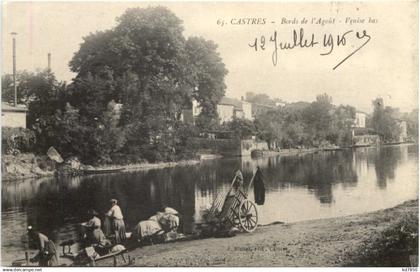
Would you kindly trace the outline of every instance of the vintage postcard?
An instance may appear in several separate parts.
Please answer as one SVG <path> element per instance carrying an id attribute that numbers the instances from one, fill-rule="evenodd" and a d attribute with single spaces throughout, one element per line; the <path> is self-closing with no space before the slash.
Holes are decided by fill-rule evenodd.
<path id="1" fill-rule="evenodd" d="M 2 7 L 2 25 L 1 178 L 1 265 L 4 271 L 40 271 L 48 267 L 214 267 L 396 267 L 401 271 L 418 271 L 418 164 L 418 1 L 215 2 L 79 2 L 4 1 Z"/>

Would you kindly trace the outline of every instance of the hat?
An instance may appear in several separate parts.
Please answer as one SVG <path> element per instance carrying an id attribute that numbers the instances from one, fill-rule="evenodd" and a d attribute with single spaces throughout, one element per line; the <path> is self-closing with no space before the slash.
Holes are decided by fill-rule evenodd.
<path id="1" fill-rule="evenodd" d="M 119 202 L 115 199 L 111 199 L 110 202 L 114 204 L 117 204 Z"/>
<path id="2" fill-rule="evenodd" d="M 88 209 L 88 215 L 92 215 L 95 216 L 99 215 L 94 209 L 90 209 L 89 211 Z"/>
<path id="3" fill-rule="evenodd" d="M 33 229 L 32 225 L 30 225 L 27 227 L 27 231 L 28 233 L 32 231 L 33 231 Z"/>

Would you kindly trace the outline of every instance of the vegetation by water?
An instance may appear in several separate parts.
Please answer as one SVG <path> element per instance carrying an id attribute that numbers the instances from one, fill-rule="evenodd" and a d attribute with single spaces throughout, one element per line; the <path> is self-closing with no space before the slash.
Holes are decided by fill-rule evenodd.
<path id="1" fill-rule="evenodd" d="M 417 266 L 418 262 L 418 248 L 419 244 L 418 237 L 419 233 L 418 228 L 418 213 L 405 213 L 393 224 L 381 232 L 371 237 L 363 242 L 363 246 L 358 250 L 349 254 L 346 266 L 369 266 L 376 267 L 380 266 L 389 267 L 408 267 Z M 418 201 L 413 203 L 418 206 Z M 412 203 L 405 205 L 413 205 Z"/>
<path id="2" fill-rule="evenodd" d="M 257 115 L 254 121 L 239 119 L 219 125 L 216 107 L 225 93 L 225 77 L 228 72 L 219 54 L 215 43 L 202 37 L 184 37 L 182 21 L 172 12 L 165 7 L 129 9 L 119 17 L 115 28 L 91 34 L 84 38 L 79 50 L 70 62 L 70 69 L 78 75 L 68 84 L 58 81 L 50 70 L 18 73 L 18 102 L 28 106 L 28 131 L 10 131 L 3 134 L 3 152 L 12 153 L 20 150 L 44 154 L 50 146 L 54 146 L 63 157 L 78 156 L 85 164 L 121 164 L 192 159 L 199 148 L 191 139 L 205 132 L 231 131 L 235 137 L 244 138 L 254 135 L 270 144 L 276 143 L 280 148 L 309 147 L 324 145 L 350 146 L 351 142 L 350 130 L 353 125 L 356 109 L 348 105 L 334 105 L 330 96 L 326 94 L 319 95 L 313 103 L 301 102 L 288 104 L 283 107 L 275 107 L 276 100 L 264 95 L 247 94 L 247 101 L 273 107 Z M 399 132 L 395 115 L 398 110 L 383 106 L 383 101 L 376 99 L 374 103 L 374 112 L 368 123 L 384 141 L 393 141 Z M 202 109 L 195 126 L 181 121 L 183 109 L 191 108 L 192 99 L 197 100 Z M 12 101 L 14 93 L 12 75 L 3 75 L 2 80 L 2 101 Z M 407 121 L 410 136 L 417 138 L 417 128 L 418 110 L 408 114 L 398 115 L 400 119 Z M 10 141 L 10 134 L 17 135 L 24 134 L 20 143 Z"/>

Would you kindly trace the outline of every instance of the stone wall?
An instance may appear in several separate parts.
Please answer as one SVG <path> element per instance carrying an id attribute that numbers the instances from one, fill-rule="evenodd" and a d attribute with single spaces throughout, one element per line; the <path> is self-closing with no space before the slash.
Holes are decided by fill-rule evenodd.
<path id="1" fill-rule="evenodd" d="M 380 139 L 378 135 L 361 135 L 357 136 L 353 136 L 353 146 L 357 147 L 358 146 L 377 145 L 381 144 L 380 143 Z"/>
<path id="2" fill-rule="evenodd" d="M 268 146 L 266 142 L 261 142 L 254 140 L 224 139 L 212 139 L 200 138 L 196 138 L 191 141 L 194 141 L 194 145 L 198 146 L 201 151 L 202 149 L 205 153 L 218 154 L 225 156 L 250 156 L 253 150 L 268 150 Z"/>
<path id="3" fill-rule="evenodd" d="M 267 142 L 261 142 L 256 140 L 250 139 L 252 140 L 242 140 L 241 143 L 241 156 L 250 156 L 252 151 L 255 150 L 269 150 Z"/>

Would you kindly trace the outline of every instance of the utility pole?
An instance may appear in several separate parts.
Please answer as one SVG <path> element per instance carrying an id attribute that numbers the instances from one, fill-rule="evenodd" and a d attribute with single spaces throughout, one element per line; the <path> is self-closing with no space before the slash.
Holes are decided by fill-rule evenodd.
<path id="1" fill-rule="evenodd" d="M 10 34 L 12 35 L 13 39 L 13 76 L 14 94 L 14 105 L 16 108 L 17 104 L 17 93 L 16 76 L 16 40 L 15 36 L 18 34 L 15 32 L 11 32 Z"/>
<path id="2" fill-rule="evenodd" d="M 48 53 L 48 70 L 50 73 L 51 69 L 51 53 Z"/>

